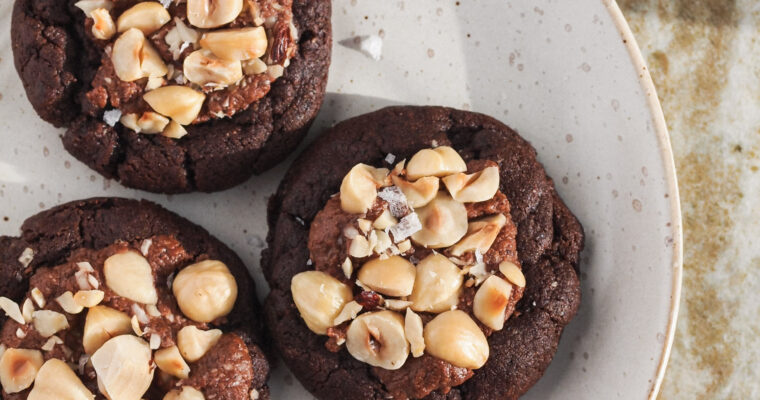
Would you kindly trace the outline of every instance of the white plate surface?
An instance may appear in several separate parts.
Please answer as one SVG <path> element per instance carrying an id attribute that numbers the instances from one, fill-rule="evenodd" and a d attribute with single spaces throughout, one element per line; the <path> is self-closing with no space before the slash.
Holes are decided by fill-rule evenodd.
<path id="1" fill-rule="evenodd" d="M 681 225 L 672 159 L 662 114 L 636 45 L 616 5 L 607 0 L 407 1 L 335 0 L 333 9 L 334 51 L 326 101 L 312 134 L 340 120 L 392 104 L 439 104 L 488 113 L 513 127 L 533 143 L 560 193 L 586 228 L 587 243 L 581 268 L 583 299 L 580 313 L 565 331 L 556 357 L 543 379 L 526 395 L 530 399 L 645 399 L 658 389 L 671 342 L 680 284 Z M 0 26 L 6 27 L 0 38 L 0 188 L 0 234 L 16 235 L 24 218 L 62 202 L 94 196 L 121 196 L 154 200 L 207 228 L 239 253 L 257 279 L 262 297 L 267 291 L 259 269 L 259 254 L 264 243 L 266 200 L 275 189 L 290 160 L 269 173 L 223 193 L 163 196 L 126 189 L 95 174 L 64 152 L 57 131 L 38 118 L 27 101 L 12 64 L 9 35 L 11 0 L 0 3 Z M 281 364 L 270 383 L 275 399 L 311 399 Z M 377 34 L 383 38 L 382 58 L 378 62 L 353 49 L 352 37 Z"/>

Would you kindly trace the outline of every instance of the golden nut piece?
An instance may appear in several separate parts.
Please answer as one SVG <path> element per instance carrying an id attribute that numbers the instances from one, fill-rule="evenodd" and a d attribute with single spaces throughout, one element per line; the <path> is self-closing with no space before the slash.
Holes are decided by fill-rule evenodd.
<path id="1" fill-rule="evenodd" d="M 181 270 L 174 279 L 172 289 L 180 309 L 187 317 L 194 321 L 204 323 L 213 321 L 230 313 L 234 306 L 237 298 L 238 288 L 234 277 L 224 263 L 214 260 L 206 260 L 189 266 Z"/>
<path id="2" fill-rule="evenodd" d="M 415 180 L 427 176 L 434 176 L 441 177 L 460 172 L 466 172 L 466 164 L 459 154 L 452 148 L 448 146 L 441 146 L 434 149 L 423 149 L 416 153 L 409 161 L 406 165 L 406 175 L 408 179 Z"/>
<path id="3" fill-rule="evenodd" d="M 150 386 L 153 378 L 154 370 L 151 365 L 152 355 L 148 343 L 141 339 L 130 335 L 122 335 L 110 339 L 94 353 L 90 359 L 98 378 L 99 386 L 104 395 L 111 399 L 131 399 L 138 400 L 144 395 Z"/>
<path id="4" fill-rule="evenodd" d="M 104 8 L 99 8 L 94 10 L 90 14 L 90 16 L 93 20 L 92 33 L 95 38 L 102 40 L 107 40 L 113 37 L 116 32 L 116 26 L 108 10 Z"/>
<path id="5" fill-rule="evenodd" d="M 359 271 L 357 277 L 362 283 L 377 292 L 386 295 L 396 297 L 401 297 L 410 295 L 415 284 L 415 278 L 416 270 L 413 264 L 404 258 L 399 256 L 392 256 L 384 259 L 375 258 L 364 264 Z"/>
<path id="6" fill-rule="evenodd" d="M 425 347 L 425 344 L 423 334 L 423 325 L 421 317 L 415 313 L 411 309 L 407 309 L 405 317 L 405 331 L 406 337 L 410 344 L 412 354 L 415 358 L 423 355 Z"/>
<path id="7" fill-rule="evenodd" d="M 2 309 L 8 317 L 20 324 L 25 324 L 26 322 L 20 309 L 18 304 L 12 300 L 6 297 L 0 297 L 0 309 Z"/>
<path id="8" fill-rule="evenodd" d="M 187 130 L 180 124 L 173 120 L 172 119 L 165 129 L 160 135 L 170 138 L 178 139 L 188 134 Z"/>
<path id="9" fill-rule="evenodd" d="M 111 308 L 104 306 L 96 306 L 88 310 L 83 331 L 83 344 L 85 352 L 91 355 L 96 351 L 107 341 L 113 337 L 129 333 L 132 331 L 130 317 L 126 314 Z"/>
<path id="10" fill-rule="evenodd" d="M 138 3 L 122 13 L 117 20 L 117 24 L 118 32 L 124 32 L 132 28 L 139 29 L 146 36 L 150 35 L 162 27 L 172 19 L 169 13 L 159 2 L 146 1 Z"/>
<path id="11" fill-rule="evenodd" d="M 347 303 L 353 300 L 352 290 L 346 285 L 329 275 L 319 271 L 306 271 L 293 276 L 291 283 L 291 290 L 294 302 L 301 316 L 310 330 L 321 335 L 326 334 L 327 328 L 333 326 L 333 322 Z"/>
<path id="12" fill-rule="evenodd" d="M 193 52 L 185 58 L 183 65 L 183 72 L 185 76 L 189 81 L 202 86 L 208 84 L 220 85 L 225 86 L 235 83 L 243 77 L 242 67 L 240 61 L 234 60 L 221 59 L 208 50 L 201 49 Z"/>
<path id="13" fill-rule="evenodd" d="M 101 8 L 105 9 L 109 11 L 113 8 L 113 2 L 110 0 L 81 0 L 74 4 L 74 6 L 80 9 L 85 13 L 86 17 L 91 17 L 91 13 L 95 10 Z"/>
<path id="14" fill-rule="evenodd" d="M 55 299 L 56 301 L 66 313 L 71 314 L 77 314 L 81 312 L 84 307 L 76 303 L 74 296 L 71 291 L 67 291 Z"/>
<path id="15" fill-rule="evenodd" d="M 484 254 L 489 250 L 499 233 L 506 223 L 506 217 L 502 214 L 498 214 L 475 221 L 469 223 L 467 233 L 462 239 L 449 249 L 451 255 L 458 257 L 467 252 L 478 250 L 480 254 Z"/>
<path id="16" fill-rule="evenodd" d="M 490 199 L 495 195 L 498 190 L 500 177 L 498 167 L 492 166 L 473 174 L 469 174 L 459 173 L 447 176 L 442 179 L 448 190 L 454 199 L 461 202 L 482 202 Z"/>
<path id="17" fill-rule="evenodd" d="M 48 310 L 38 310 L 33 313 L 33 321 L 34 327 L 41 336 L 47 338 L 62 330 L 70 328 L 66 316 L 60 313 Z"/>
<path id="18" fill-rule="evenodd" d="M 413 291 L 409 299 L 412 303 L 411 309 L 420 312 L 430 312 L 437 313 L 448 310 L 457 305 L 459 301 L 460 290 L 463 282 L 463 278 L 461 270 L 447 258 L 440 254 L 435 253 L 428 256 L 419 263 L 416 268 L 416 277 Z"/>
<path id="19" fill-rule="evenodd" d="M 179 331 L 177 335 L 177 346 L 183 358 L 190 362 L 194 362 L 200 359 L 218 342 L 222 335 L 222 331 L 218 329 L 203 331 L 194 326 L 186 326 Z"/>
<path id="20" fill-rule="evenodd" d="M 220 30 L 209 32 L 203 35 L 199 42 L 202 48 L 210 50 L 218 57 L 223 59 L 239 61 L 257 59 L 266 53 L 268 42 L 265 29 L 262 27 L 248 27 L 246 28 Z"/>
<path id="21" fill-rule="evenodd" d="M 422 207 L 428 204 L 436 195 L 439 188 L 439 178 L 435 177 L 423 177 L 413 182 L 409 182 L 402 178 L 394 175 L 392 178 L 393 184 L 399 187 L 402 191 L 407 199 L 408 205 L 414 208 Z"/>
<path id="22" fill-rule="evenodd" d="M 169 119 L 155 112 L 148 111 L 144 112 L 140 118 L 136 120 L 136 123 L 139 129 L 134 131 L 139 132 L 149 134 L 155 134 L 163 132 L 166 127 L 170 122 Z M 135 115 L 133 114 L 127 114 L 130 115 Z"/>
<path id="23" fill-rule="evenodd" d="M 16 349 L 12 348 L 5 351 L 0 359 L 0 382 L 4 391 L 11 394 L 20 392 L 30 387 L 34 381 L 37 374 L 43 363 L 42 353 L 37 350 Z"/>
<path id="24" fill-rule="evenodd" d="M 80 306 L 90 308 L 94 307 L 100 303 L 104 298 L 104 292 L 100 290 L 79 290 L 74 296 L 74 302 Z"/>
<path id="25" fill-rule="evenodd" d="M 175 389 L 169 392 L 164 396 L 163 400 L 205 400 L 205 396 L 201 392 L 194 388 L 190 386 L 185 386 L 180 389 Z"/>
<path id="26" fill-rule="evenodd" d="M 458 310 L 451 310 L 438 315 L 425 326 L 424 331 L 426 350 L 429 354 L 462 368 L 477 369 L 483 366 L 489 357 L 489 347 L 486 337 L 475 322 L 465 312 Z"/>
<path id="27" fill-rule="evenodd" d="M 157 112 L 170 118 L 183 125 L 189 125 L 197 118 L 203 105 L 206 96 L 202 93 L 185 86 L 174 86 L 164 86 L 148 92 L 143 95 L 143 99 Z"/>
<path id="28" fill-rule="evenodd" d="M 417 243 L 428 248 L 439 248 L 451 246 L 456 243 L 467 233 L 468 227 L 467 210 L 463 204 L 452 199 L 447 193 L 440 191 L 433 200 L 424 207 L 417 209 L 416 211 L 423 228 L 412 235 L 412 239 Z"/>
<path id="29" fill-rule="evenodd" d="M 190 23 L 199 28 L 215 28 L 231 22 L 236 19 L 243 9 L 243 0 L 187 0 L 187 16 Z"/>
<path id="30" fill-rule="evenodd" d="M 26 400 L 93 400 L 95 397 L 84 385 L 75 373 L 65 362 L 55 358 L 51 358 L 42 365 L 37 374 L 34 386 Z"/>
<path id="31" fill-rule="evenodd" d="M 409 344 L 406 338 L 404 327 L 404 318 L 399 314 L 392 311 L 381 311 L 362 314 L 351 323 L 347 331 L 346 344 L 347 349 L 352 356 L 358 360 L 374 366 L 390 370 L 397 370 L 403 366 L 409 354 Z"/>
<path id="32" fill-rule="evenodd" d="M 168 69 L 158 53 L 146 39 L 143 33 L 139 30 L 135 28 L 131 28 L 119 36 L 113 44 L 111 59 L 117 77 L 123 81 L 130 82 L 146 77 L 158 77 L 166 75 Z"/>
<path id="33" fill-rule="evenodd" d="M 526 285 L 526 281 L 525 277 L 523 273 L 519 267 L 513 263 L 509 261 L 502 261 L 499 265 L 499 269 L 502 274 L 506 277 L 508 281 L 517 286 L 523 289 Z"/>
<path id="34" fill-rule="evenodd" d="M 476 318 L 485 325 L 497 331 L 502 329 L 506 318 L 506 308 L 508 304 L 512 290 L 512 286 L 504 280 L 497 276 L 492 275 L 480 286 L 473 300 L 473 312 Z"/>
<path id="35" fill-rule="evenodd" d="M 339 314 L 334 320 L 333 323 L 334 326 L 338 326 L 344 322 L 355 319 L 358 314 L 364 307 L 355 301 L 351 301 L 345 305 Z"/>
<path id="36" fill-rule="evenodd" d="M 384 209 L 382 213 L 374 220 L 372 225 L 375 229 L 384 230 L 398 223 L 398 220 L 391 214 L 389 210 Z"/>
<path id="37" fill-rule="evenodd" d="M 157 350 L 154 355 L 154 360 L 159 369 L 168 374 L 181 379 L 189 378 L 190 368 L 181 355 L 177 346 L 172 346 L 161 350 Z"/>
<path id="38" fill-rule="evenodd" d="M 104 275 L 107 286 L 118 295 L 136 302 L 146 304 L 157 304 L 158 297 L 154 282 L 153 272 L 151 267 L 147 260 L 138 252 L 131 250 L 127 250 L 113 255 L 107 258 L 104 263 Z"/>
<path id="39" fill-rule="evenodd" d="M 361 214 L 366 212 L 374 203 L 377 196 L 377 189 L 385 185 L 389 170 L 384 168 L 374 168 L 365 164 L 360 163 L 353 167 L 343 179 L 340 189 L 341 208 L 346 212 L 356 214 Z"/>

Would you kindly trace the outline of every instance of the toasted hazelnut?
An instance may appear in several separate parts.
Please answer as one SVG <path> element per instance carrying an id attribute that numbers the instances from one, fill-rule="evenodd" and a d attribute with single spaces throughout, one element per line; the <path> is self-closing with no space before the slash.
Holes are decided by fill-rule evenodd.
<path id="1" fill-rule="evenodd" d="M 26 400 L 93 400 L 95 396 L 88 390 L 70 367 L 65 362 L 55 358 L 51 358 L 42 365 L 37 374 L 34 386 Z"/>
<path id="2" fill-rule="evenodd" d="M 168 68 L 155 48 L 151 45 L 150 41 L 145 40 L 141 50 L 140 57 L 141 62 L 140 65 L 144 77 L 164 77 L 168 72 Z"/>
<path id="3" fill-rule="evenodd" d="M 247 75 L 254 75 L 261 74 L 267 71 L 267 66 L 265 62 L 258 58 L 254 58 L 247 60 L 243 60 L 242 63 L 243 72 Z"/>
<path id="4" fill-rule="evenodd" d="M 42 336 L 46 338 L 51 336 L 62 330 L 69 328 L 69 324 L 66 316 L 60 313 L 48 310 L 38 310 L 33 313 L 33 322 L 35 330 Z"/>
<path id="5" fill-rule="evenodd" d="M 185 125 L 191 124 L 199 114 L 205 100 L 205 95 L 188 87 L 172 85 L 173 86 L 164 86 L 148 92 L 143 95 L 144 100 L 156 111 L 161 114 L 171 118 L 180 124 Z"/>
<path id="6" fill-rule="evenodd" d="M 347 349 L 352 356 L 358 360 L 374 366 L 389 370 L 397 370 L 403 366 L 409 354 L 409 344 L 406 339 L 404 328 L 404 319 L 400 314 L 390 311 L 380 311 L 360 315 L 351 323 L 347 331 L 346 344 Z"/>
<path id="7" fill-rule="evenodd" d="M 148 343 L 141 339 L 130 335 L 123 335 L 112 338 L 105 343 L 91 356 L 91 361 L 98 378 L 99 386 L 102 386 L 103 394 L 112 399 L 140 399 L 146 392 L 151 384 L 154 372 L 151 363 L 152 355 Z"/>
<path id="8" fill-rule="evenodd" d="M 423 355 L 425 347 L 425 343 L 423 335 L 423 323 L 421 317 L 410 309 L 407 308 L 405 318 L 405 331 L 406 337 L 411 347 L 412 354 L 415 358 Z"/>
<path id="9" fill-rule="evenodd" d="M 426 350 L 429 354 L 462 368 L 477 369 L 483 366 L 489 357 L 489 347 L 486 337 L 475 322 L 465 312 L 458 310 L 452 310 L 440 314 L 430 321 L 424 328 L 424 335 Z"/>
<path id="10" fill-rule="evenodd" d="M 86 17 L 91 17 L 91 13 L 95 10 L 100 9 L 105 9 L 109 11 L 113 8 L 113 2 L 110 0 L 81 0 L 73 5 L 82 10 L 85 13 Z"/>
<path id="11" fill-rule="evenodd" d="M 446 146 L 441 146 L 434 149 L 423 149 L 416 153 L 409 161 L 406 166 L 406 175 L 408 179 L 415 180 L 427 176 L 432 176 L 441 177 L 460 172 L 466 171 L 466 164 L 459 154 L 453 148 Z"/>
<path id="12" fill-rule="evenodd" d="M 399 256 L 392 256 L 386 259 L 382 259 L 376 258 L 369 261 L 362 266 L 358 273 L 358 279 L 367 286 L 376 292 L 390 296 L 399 297 L 410 295 L 415 284 L 415 277 L 416 271 L 414 265 L 404 258 Z"/>
<path id="13" fill-rule="evenodd" d="M 422 225 L 422 229 L 412 234 L 412 240 L 421 245 L 430 248 L 439 248 L 451 246 L 461 239 L 467 232 L 468 226 L 467 211 L 463 204 L 452 199 L 449 195 L 442 191 L 440 191 L 433 200 L 424 207 L 417 209 L 416 212 Z"/>
<path id="14" fill-rule="evenodd" d="M 389 210 L 385 209 L 375 220 L 373 223 L 373 227 L 380 230 L 384 230 L 398 223 L 398 220 L 391 214 Z"/>
<path id="15" fill-rule="evenodd" d="M 113 337 L 129 333 L 132 330 L 130 317 L 126 314 L 111 308 L 104 306 L 96 306 L 89 309 L 86 316 L 83 334 L 83 344 L 85 352 L 91 355 L 103 345 L 107 341 Z"/>
<path id="16" fill-rule="evenodd" d="M 355 301 L 351 301 L 345 305 L 338 316 L 334 319 L 333 324 L 335 326 L 342 324 L 342 323 L 356 318 L 358 314 L 364 307 Z"/>
<path id="17" fill-rule="evenodd" d="M 236 302 L 238 290 L 235 278 L 223 262 L 215 260 L 206 260 L 189 266 L 181 270 L 176 276 L 171 286 L 179 307 L 186 316 L 196 322 L 206 323 L 227 315 L 231 312 Z"/>
<path id="18" fill-rule="evenodd" d="M 124 126 L 140 134 L 141 130 L 137 122 L 139 118 L 138 114 L 132 113 L 128 113 L 122 115 L 119 122 Z"/>
<path id="19" fill-rule="evenodd" d="M 16 302 L 6 297 L 0 297 L 0 309 L 2 309 L 8 317 L 20 324 L 25 324 L 26 322 L 22 314 L 21 310 Z"/>
<path id="20" fill-rule="evenodd" d="M 141 61 L 142 50 L 146 40 L 142 32 L 136 29 L 130 29 L 119 36 L 113 44 L 111 59 L 117 77 L 123 81 L 130 82 L 143 78 L 145 74 L 141 67 Z"/>
<path id="21" fill-rule="evenodd" d="M 30 292 L 32 298 L 37 305 L 37 306 L 41 308 L 45 307 L 46 303 L 45 297 L 44 296 L 40 289 L 36 287 L 34 287 Z M 0 308 L 2 308 L 2 298 L 0 298 Z"/>
<path id="22" fill-rule="evenodd" d="M 84 307 L 91 308 L 99 304 L 103 300 L 104 296 L 104 292 L 100 290 L 79 290 L 74 296 L 74 300 L 77 305 Z"/>
<path id="23" fill-rule="evenodd" d="M 463 281 L 462 271 L 446 257 L 437 253 L 428 256 L 419 263 L 416 268 L 416 277 L 413 290 L 408 300 L 413 303 L 411 309 L 420 312 L 431 312 L 438 313 L 450 309 L 458 304 L 460 291 Z"/>
<path id="24" fill-rule="evenodd" d="M 139 253 L 135 251 L 129 250 L 112 255 L 105 260 L 103 270 L 107 286 L 118 295 L 136 302 L 146 304 L 156 304 L 158 300 L 157 292 L 155 287 L 152 268 L 146 259 Z"/>
<path id="25" fill-rule="evenodd" d="M 63 294 L 56 298 L 56 301 L 66 313 L 73 314 L 79 314 L 83 310 L 83 306 L 80 305 L 75 302 L 72 292 L 66 290 Z"/>
<path id="26" fill-rule="evenodd" d="M 31 299 L 27 298 L 24 302 L 21 309 L 22 316 L 25 322 L 28 323 L 32 321 L 33 317 L 33 313 L 35 310 L 35 308 Z"/>
<path id="27" fill-rule="evenodd" d="M 353 273 L 353 265 L 350 259 L 351 258 L 346 257 L 346 258 L 342 264 L 341 263 L 341 268 L 345 275 L 347 279 L 350 279 Z"/>
<path id="28" fill-rule="evenodd" d="M 18 349 L 10 348 L 4 352 L 0 361 L 0 382 L 4 391 L 11 394 L 20 392 L 30 387 L 34 381 L 37 374 L 43 363 L 43 357 L 41 352 L 37 350 Z"/>
<path id="29" fill-rule="evenodd" d="M 231 22 L 236 19 L 243 9 L 243 0 L 187 0 L 187 16 L 190 23 L 199 28 L 215 28 Z"/>
<path id="30" fill-rule="evenodd" d="M 117 20 L 118 32 L 123 32 L 133 28 L 139 29 L 143 34 L 147 36 L 158 30 L 172 19 L 169 13 L 159 2 L 146 1 L 138 3 L 122 13 Z"/>
<path id="31" fill-rule="evenodd" d="M 498 167 L 492 166 L 473 174 L 469 174 L 459 173 L 447 176 L 442 179 L 448 190 L 454 199 L 461 202 L 480 202 L 492 199 L 498 190 L 500 177 Z"/>
<path id="32" fill-rule="evenodd" d="M 93 25 L 91 30 L 94 37 L 101 40 L 110 40 L 116 32 L 116 27 L 108 9 L 102 8 L 94 9 L 90 14 L 90 16 L 93 20 Z"/>
<path id="33" fill-rule="evenodd" d="M 190 372 L 190 368 L 182 357 L 177 346 L 172 346 L 156 351 L 154 355 L 154 360 L 159 369 L 166 373 L 167 373 L 180 379 L 184 379 L 188 378 Z"/>
<path id="34" fill-rule="evenodd" d="M 358 235 L 352 239 L 348 250 L 348 254 L 353 257 L 358 258 L 362 258 L 370 256 L 372 253 L 372 247 L 368 241 L 364 236 Z"/>
<path id="35" fill-rule="evenodd" d="M 356 214 L 361 214 L 366 212 L 374 203 L 377 196 L 377 189 L 385 184 L 385 180 L 389 173 L 388 169 L 382 168 L 376 168 L 363 164 L 356 164 L 344 178 L 341 185 L 340 192 L 341 208 L 346 212 Z"/>
<path id="36" fill-rule="evenodd" d="M 357 224 L 360 230 L 365 234 L 369 232 L 369 231 L 372 227 L 372 221 L 363 218 L 359 218 L 358 220 L 357 218 Z"/>
<path id="37" fill-rule="evenodd" d="M 375 244 L 373 249 L 375 253 L 380 254 L 384 253 L 387 250 L 393 245 L 393 243 L 389 235 L 385 232 L 381 230 L 375 230 L 373 235 L 376 237 Z"/>
<path id="38" fill-rule="evenodd" d="M 194 388 L 190 386 L 185 386 L 180 389 L 175 389 L 167 393 L 163 399 L 164 400 L 205 400 L 205 396 L 201 392 Z"/>
<path id="39" fill-rule="evenodd" d="M 265 54 L 267 49 L 268 43 L 264 27 L 248 27 L 246 28 L 220 30 L 209 32 L 203 35 L 199 42 L 202 48 L 210 50 L 218 57 L 223 59 L 240 61 L 245 60 L 257 59 Z"/>
<path id="40" fill-rule="evenodd" d="M 137 120 L 137 124 L 141 130 L 137 131 L 148 134 L 155 134 L 163 132 L 166 127 L 170 122 L 169 119 L 155 112 L 148 111 L 143 113 L 141 117 Z"/>
<path id="41" fill-rule="evenodd" d="M 399 187 L 407 198 L 408 205 L 413 208 L 422 207 L 426 205 L 435 197 L 438 192 L 439 186 L 439 178 L 435 177 L 423 177 L 413 182 L 409 182 L 402 178 L 394 175 L 392 178 L 393 184 Z"/>
<path id="42" fill-rule="evenodd" d="M 449 249 L 450 254 L 457 257 L 467 252 L 478 250 L 480 254 L 484 254 L 488 251 L 506 222 L 506 217 L 502 214 L 499 214 L 480 219 L 469 223 L 467 233 L 462 239 Z"/>
<path id="43" fill-rule="evenodd" d="M 173 120 L 172 119 L 161 134 L 166 137 L 170 138 L 177 139 L 184 137 L 187 133 L 186 129 L 180 124 Z"/>
<path id="44" fill-rule="evenodd" d="M 519 267 L 513 263 L 509 261 L 502 261 L 499 265 L 499 269 L 502 274 L 506 277 L 508 281 L 517 286 L 523 289 L 526 285 L 526 280 L 524 275 Z"/>
<path id="45" fill-rule="evenodd" d="M 177 345 L 182 356 L 186 360 L 190 362 L 195 362 L 202 358 L 219 340 L 222 335 L 222 331 L 218 329 L 208 330 L 207 331 L 201 330 L 194 326 L 186 326 L 179 331 L 177 335 Z"/>
<path id="46" fill-rule="evenodd" d="M 411 243 L 408 239 L 398 243 L 397 247 L 400 253 L 404 253 L 410 250 L 411 248 Z"/>
<path id="47" fill-rule="evenodd" d="M 502 329 L 505 321 L 506 313 L 506 309 L 511 294 L 512 286 L 504 280 L 497 276 L 492 275 L 480 286 L 473 300 L 473 313 L 483 324 L 497 331 Z"/>
<path id="48" fill-rule="evenodd" d="M 329 327 L 333 326 L 333 322 L 343 308 L 345 304 L 354 299 L 351 289 L 346 285 L 329 275 L 319 271 L 306 271 L 295 275 L 291 282 L 291 290 L 294 302 L 309 329 L 318 334 L 324 335 Z"/>
<path id="49" fill-rule="evenodd" d="M 188 80 L 202 86 L 207 84 L 211 84 L 227 86 L 236 82 L 243 77 L 242 67 L 240 61 L 224 59 L 218 57 L 208 50 L 202 49 L 193 52 L 185 58 L 183 65 L 183 73 Z"/>
<path id="50" fill-rule="evenodd" d="M 384 307 L 390 310 L 397 311 L 404 311 L 412 305 L 411 301 L 392 299 L 384 299 L 383 303 Z"/>

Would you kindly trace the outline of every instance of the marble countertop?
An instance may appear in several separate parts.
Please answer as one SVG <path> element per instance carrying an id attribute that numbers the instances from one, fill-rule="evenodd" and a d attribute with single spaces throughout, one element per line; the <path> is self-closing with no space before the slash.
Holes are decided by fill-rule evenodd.
<path id="1" fill-rule="evenodd" d="M 678 175 L 684 222 L 684 263 L 683 288 L 675 342 L 659 399 L 760 399 L 760 369 L 755 367 L 760 355 L 760 201 L 760 95 L 760 0 L 618 0 L 637 39 L 658 91 L 670 132 Z"/>

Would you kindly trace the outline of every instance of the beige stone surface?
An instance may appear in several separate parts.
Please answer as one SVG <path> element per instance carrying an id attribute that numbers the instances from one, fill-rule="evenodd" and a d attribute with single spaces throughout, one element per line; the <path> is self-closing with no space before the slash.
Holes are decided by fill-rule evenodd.
<path id="1" fill-rule="evenodd" d="M 669 366 L 659 398 L 664 400 L 681 399 L 760 399 L 760 229 L 760 60 L 760 0 L 619 0 L 620 5 L 639 43 L 658 90 L 670 131 L 678 174 L 684 221 L 684 283 L 676 337 Z"/>

